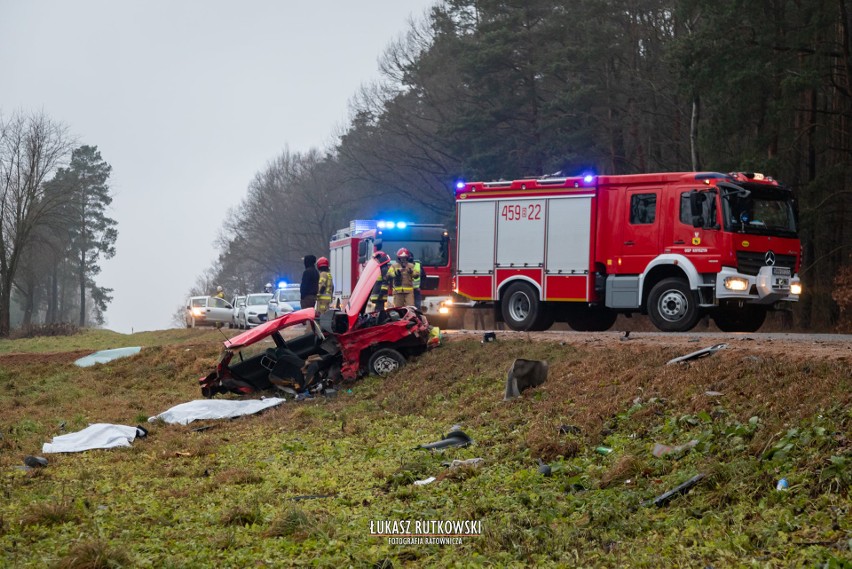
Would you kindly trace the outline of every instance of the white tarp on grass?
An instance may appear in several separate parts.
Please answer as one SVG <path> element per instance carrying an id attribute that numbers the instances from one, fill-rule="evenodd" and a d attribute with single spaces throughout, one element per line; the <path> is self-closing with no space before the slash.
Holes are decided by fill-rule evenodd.
<path id="1" fill-rule="evenodd" d="M 161 420 L 167 423 L 186 425 L 195 420 L 212 419 L 223 419 L 254 414 L 285 402 L 284 398 L 267 398 L 258 400 L 196 400 L 177 405 L 162 413 L 148 419 L 149 423 Z"/>
<path id="2" fill-rule="evenodd" d="M 100 363 L 106 363 L 112 360 L 137 354 L 141 351 L 141 347 L 126 347 L 99 351 L 79 359 L 74 362 L 78 367 L 88 367 Z"/>
<path id="3" fill-rule="evenodd" d="M 138 434 L 146 434 L 140 433 L 137 427 L 109 424 L 92 424 L 84 430 L 54 437 L 50 443 L 44 443 L 42 453 L 63 453 L 78 452 L 95 449 L 105 449 L 119 447 L 129 447 Z"/>

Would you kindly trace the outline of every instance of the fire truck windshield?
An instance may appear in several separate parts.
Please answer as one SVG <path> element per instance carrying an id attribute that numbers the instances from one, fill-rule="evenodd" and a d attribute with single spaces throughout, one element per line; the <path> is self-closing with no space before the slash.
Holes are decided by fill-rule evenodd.
<path id="1" fill-rule="evenodd" d="M 724 221 L 724 229 L 727 231 L 752 234 L 771 235 L 793 238 L 797 236 L 797 224 L 791 194 L 787 190 L 749 185 L 735 190 L 733 185 L 726 184 L 722 192 L 722 201 Z"/>
<path id="2" fill-rule="evenodd" d="M 415 240 L 397 241 L 382 239 L 382 249 L 392 255 L 401 248 L 406 248 L 410 250 L 415 260 L 421 261 L 421 265 L 435 267 L 443 267 L 448 265 L 448 244 L 446 239 L 426 240 Z"/>

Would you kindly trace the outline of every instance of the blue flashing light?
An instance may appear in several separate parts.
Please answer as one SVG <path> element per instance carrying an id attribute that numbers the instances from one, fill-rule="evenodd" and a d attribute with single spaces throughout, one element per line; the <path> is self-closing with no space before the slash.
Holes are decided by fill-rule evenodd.
<path id="1" fill-rule="evenodd" d="M 283 280 L 278 282 L 278 288 L 284 288 L 286 287 L 288 283 L 285 281 Z"/>
<path id="2" fill-rule="evenodd" d="M 397 222 L 396 227 L 399 229 L 404 229 L 407 227 L 407 223 L 405 222 L 399 221 L 401 222 Z"/>
<path id="3" fill-rule="evenodd" d="M 381 229 L 385 229 L 387 227 L 387 223 L 384 221 L 381 221 L 377 222 L 377 228 Z"/>
<path id="4" fill-rule="evenodd" d="M 456 184 L 456 188 L 459 189 L 463 189 L 465 186 L 465 182 L 463 181 L 458 181 Z"/>
<path id="5" fill-rule="evenodd" d="M 590 183 L 594 180 L 594 176 L 591 174 L 587 174 L 583 177 L 583 181 L 586 183 Z"/>

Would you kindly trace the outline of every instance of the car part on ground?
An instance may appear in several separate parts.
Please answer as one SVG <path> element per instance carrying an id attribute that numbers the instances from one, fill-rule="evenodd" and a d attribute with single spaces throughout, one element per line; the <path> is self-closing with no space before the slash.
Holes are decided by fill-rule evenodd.
<path id="1" fill-rule="evenodd" d="M 521 359 L 516 359 L 510 368 L 508 373 L 504 400 L 510 400 L 519 397 L 521 392 L 528 388 L 540 385 L 546 381 L 548 370 L 548 365 L 546 361 L 542 361 Z"/>

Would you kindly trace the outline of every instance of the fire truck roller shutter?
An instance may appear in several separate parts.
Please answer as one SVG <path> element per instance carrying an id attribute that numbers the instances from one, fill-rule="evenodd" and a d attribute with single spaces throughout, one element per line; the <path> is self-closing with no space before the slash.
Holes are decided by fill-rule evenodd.
<path id="1" fill-rule="evenodd" d="M 548 200 L 546 262 L 545 266 L 546 272 L 545 300 L 568 301 L 588 301 L 590 258 L 591 208 L 591 196 L 578 196 L 576 197 L 552 198 Z"/>
<path id="2" fill-rule="evenodd" d="M 544 259 L 546 204 L 545 199 L 517 199 L 515 200 L 502 200 L 497 203 L 497 220 L 498 228 L 497 251 L 497 267 L 543 267 Z"/>
<path id="3" fill-rule="evenodd" d="M 493 300 L 494 288 L 495 213 L 496 209 L 496 201 L 487 201 L 458 202 L 458 226 L 456 283 L 457 291 L 462 295 L 474 300 Z"/>

